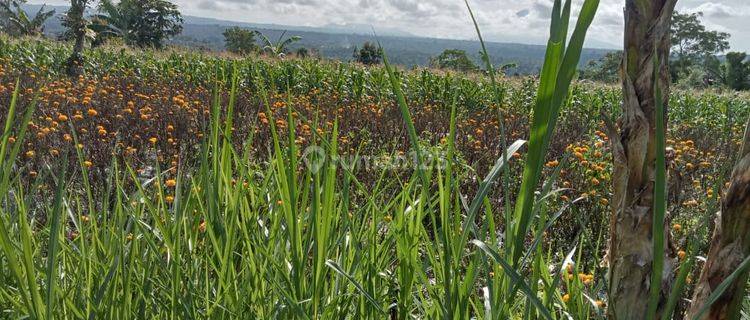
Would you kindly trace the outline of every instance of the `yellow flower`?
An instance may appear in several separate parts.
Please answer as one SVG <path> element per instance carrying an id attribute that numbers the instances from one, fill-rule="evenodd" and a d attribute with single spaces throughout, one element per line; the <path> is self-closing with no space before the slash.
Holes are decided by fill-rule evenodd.
<path id="1" fill-rule="evenodd" d="M 90 116 L 95 116 L 99 113 L 94 109 L 92 108 L 87 110 L 87 114 Z"/>
<path id="2" fill-rule="evenodd" d="M 68 117 L 67 116 L 63 114 L 59 114 L 58 117 L 58 121 L 60 122 L 64 122 L 68 120 Z"/>
<path id="3" fill-rule="evenodd" d="M 31 150 L 30 150 L 25 153 L 25 156 L 30 159 L 34 157 L 35 155 L 35 151 Z"/>
<path id="4" fill-rule="evenodd" d="M 170 179 L 165 182 L 165 184 L 166 186 L 171 188 L 176 186 L 176 180 L 172 179 Z"/>
<path id="5" fill-rule="evenodd" d="M 565 303 L 569 302 L 570 298 L 570 295 L 569 294 L 565 294 L 564 296 L 563 294 L 562 301 Z"/>
<path id="6" fill-rule="evenodd" d="M 156 144 L 157 143 L 157 139 L 156 137 L 152 137 L 147 140 L 152 144 Z"/>
<path id="7" fill-rule="evenodd" d="M 165 197 L 165 201 L 170 204 L 174 202 L 174 196 L 169 195 Z"/>
<path id="8" fill-rule="evenodd" d="M 680 224 L 676 223 L 673 226 L 673 230 L 677 232 L 681 231 L 682 227 Z"/>
<path id="9" fill-rule="evenodd" d="M 92 167 L 93 165 L 94 164 L 90 161 L 86 160 L 85 162 L 84 160 L 84 165 L 88 168 Z"/>

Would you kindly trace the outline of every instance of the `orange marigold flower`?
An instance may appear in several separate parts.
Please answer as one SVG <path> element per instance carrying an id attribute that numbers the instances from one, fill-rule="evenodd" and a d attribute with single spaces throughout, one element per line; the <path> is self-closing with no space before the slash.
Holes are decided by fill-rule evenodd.
<path id="1" fill-rule="evenodd" d="M 677 254 L 680 260 L 683 260 L 686 256 L 686 252 L 683 250 L 679 250 Z"/>

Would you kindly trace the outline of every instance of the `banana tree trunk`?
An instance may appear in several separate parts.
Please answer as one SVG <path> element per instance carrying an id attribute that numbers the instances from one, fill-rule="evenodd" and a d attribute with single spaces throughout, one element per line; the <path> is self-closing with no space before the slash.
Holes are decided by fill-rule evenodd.
<path id="1" fill-rule="evenodd" d="M 739 160 L 733 170 L 729 188 L 722 201 L 722 210 L 717 215 L 715 228 L 708 255 L 695 290 L 690 309 L 688 313 L 688 319 L 694 319 L 705 304 L 708 298 L 721 283 L 732 273 L 736 270 L 741 263 L 750 253 L 750 119 L 746 128 L 743 145 L 740 155 Z M 739 315 L 747 281 L 747 272 L 743 276 L 739 276 L 700 319 L 739 319 Z"/>
<path id="2" fill-rule="evenodd" d="M 621 68 L 623 83 L 623 114 L 619 121 L 619 130 L 612 124 L 610 130 L 614 160 L 612 213 L 610 221 L 610 235 L 609 246 L 606 260 L 609 266 L 608 281 L 609 300 L 607 314 L 610 319 L 645 319 L 647 314 L 653 259 L 653 229 L 654 188 L 656 161 L 656 123 L 655 82 L 657 81 L 663 93 L 662 100 L 664 110 L 668 110 L 670 75 L 668 69 L 671 19 L 677 0 L 627 0 L 625 10 L 624 56 Z M 674 277 L 675 255 L 669 241 L 665 241 L 665 252 L 663 280 L 659 285 L 665 302 Z M 654 73 L 655 59 L 658 59 L 658 72 Z M 664 229 L 665 239 L 669 239 L 669 231 Z"/>

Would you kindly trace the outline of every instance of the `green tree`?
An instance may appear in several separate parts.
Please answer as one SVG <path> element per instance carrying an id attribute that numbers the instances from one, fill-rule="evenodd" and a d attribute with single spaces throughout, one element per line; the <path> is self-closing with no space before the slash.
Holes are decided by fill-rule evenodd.
<path id="1" fill-rule="evenodd" d="M 47 20 L 55 14 L 55 10 L 51 10 L 47 11 L 44 4 L 37 13 L 31 18 L 22 7 L 26 0 L 0 0 L 0 30 L 12 36 L 38 36 L 44 33 L 44 25 Z"/>
<path id="2" fill-rule="evenodd" d="M 111 0 L 101 0 L 98 14 L 94 17 L 95 29 L 98 33 L 96 43 L 98 45 L 113 37 L 121 37 L 125 43 L 132 46 L 162 48 L 165 40 L 181 33 L 182 29 L 183 19 L 176 5 L 167 0 L 125 0 L 115 3 Z"/>
<path id="3" fill-rule="evenodd" d="M 746 90 L 750 88 L 750 63 L 746 62 L 747 57 L 746 53 L 736 52 L 731 52 L 726 55 L 726 62 L 725 66 L 726 72 L 726 85 L 735 90 Z"/>
<path id="4" fill-rule="evenodd" d="M 431 58 L 430 65 L 435 68 L 442 69 L 447 69 L 464 72 L 475 71 L 479 68 L 467 55 L 466 51 L 457 49 L 447 49 L 436 57 Z"/>
<path id="5" fill-rule="evenodd" d="M 380 64 L 381 60 L 383 56 L 383 50 L 379 47 L 369 41 L 364 43 L 361 49 L 357 50 L 356 46 L 353 58 L 354 57 L 356 61 L 365 65 L 375 65 Z"/>
<path id="6" fill-rule="evenodd" d="M 675 11 L 672 17 L 671 38 L 672 50 L 675 54 L 677 58 L 672 66 L 672 76 L 679 76 L 688 72 L 690 66 L 704 62 L 706 58 L 725 51 L 729 49 L 728 33 L 707 30 L 700 20 L 703 15 L 702 12 L 687 14 L 682 14 Z"/>
<path id="7" fill-rule="evenodd" d="M 601 59 L 589 61 L 587 65 L 580 73 L 580 78 L 596 81 L 610 83 L 617 83 L 620 79 L 620 72 L 619 72 L 623 56 L 623 51 L 613 51 L 606 54 Z"/>
<path id="8" fill-rule="evenodd" d="M 303 59 L 311 56 L 311 54 L 310 50 L 304 47 L 300 47 L 295 51 L 295 55 L 299 58 L 301 58 Z"/>
<path id="9" fill-rule="evenodd" d="M 83 74 L 84 68 L 83 69 L 84 59 L 83 52 L 88 31 L 89 22 L 84 15 L 89 0 L 71 0 L 71 6 L 62 19 L 63 26 L 67 28 L 65 34 L 71 39 L 75 40 L 72 53 L 66 63 L 66 72 L 71 78 L 76 79 Z"/>
<path id="10" fill-rule="evenodd" d="M 225 46 L 228 51 L 236 54 L 245 55 L 257 51 L 258 49 L 255 38 L 256 32 L 246 29 L 238 27 L 233 27 L 225 30 L 223 33 L 225 40 Z"/>

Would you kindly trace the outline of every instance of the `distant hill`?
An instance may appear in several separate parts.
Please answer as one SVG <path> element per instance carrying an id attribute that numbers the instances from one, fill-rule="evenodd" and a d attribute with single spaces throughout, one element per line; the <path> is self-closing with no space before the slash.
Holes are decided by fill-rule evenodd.
<path id="1" fill-rule="evenodd" d="M 224 39 L 222 34 L 228 27 L 237 26 L 259 31 L 275 40 L 286 30 L 288 35 L 299 35 L 303 39 L 291 46 L 292 50 L 301 47 L 316 50 L 323 57 L 347 61 L 352 59 L 354 48 L 367 41 L 374 41 L 375 39 L 369 26 L 361 25 L 330 25 L 322 27 L 309 27 L 245 23 L 190 16 L 186 16 L 182 34 L 169 41 L 175 45 L 214 51 L 224 50 Z M 480 61 L 478 41 L 457 40 L 417 37 L 395 30 L 377 28 L 378 40 L 388 53 L 390 59 L 393 63 L 410 67 L 428 65 L 430 58 L 439 55 L 444 49 L 456 49 L 465 50 L 476 62 Z M 524 44 L 489 42 L 486 46 L 494 64 L 516 63 L 518 67 L 508 71 L 512 73 L 525 74 L 534 74 L 539 72 L 546 50 L 545 46 Z M 589 61 L 600 58 L 612 50 L 602 49 L 584 49 L 581 59 L 581 67 Z M 52 37 L 63 31 L 59 18 L 52 18 L 47 23 L 45 32 Z M 68 8 L 61 6 L 47 6 L 61 14 Z M 35 12 L 39 10 L 40 5 L 27 5 L 26 10 Z"/>

